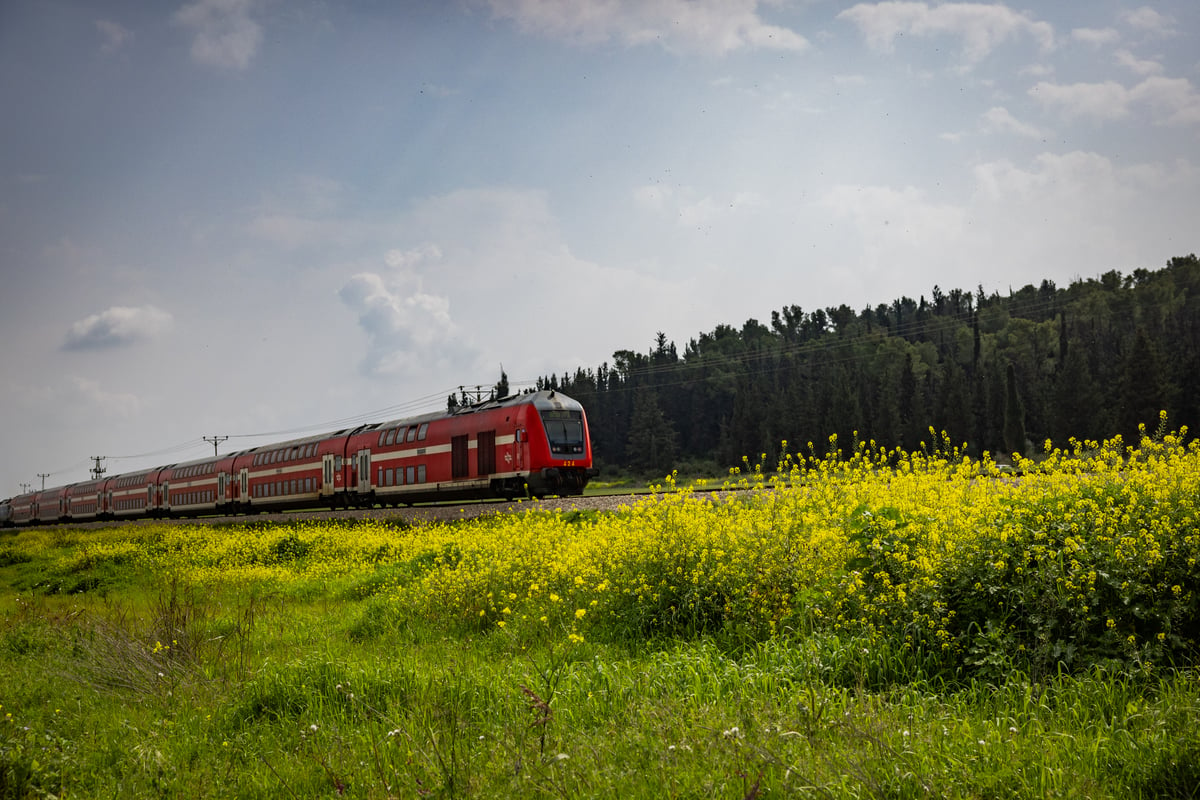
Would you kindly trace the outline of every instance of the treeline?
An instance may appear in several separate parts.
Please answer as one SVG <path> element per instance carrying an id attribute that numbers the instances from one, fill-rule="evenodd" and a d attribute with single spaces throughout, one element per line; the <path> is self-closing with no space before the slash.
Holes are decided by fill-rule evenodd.
<path id="1" fill-rule="evenodd" d="M 1060 288 L 1048 280 L 1008 294 L 932 289 L 931 297 L 903 298 L 856 312 L 848 306 L 807 311 L 793 304 L 771 314 L 769 325 L 750 318 L 739 329 L 724 324 L 689 341 L 681 354 L 661 332 L 648 352 L 616 351 L 612 363 L 538 380 L 538 388 L 558 389 L 583 403 L 588 413 L 595 454 L 601 465 L 642 471 L 669 470 L 681 463 L 705 461 L 727 466 L 763 455 L 772 464 L 785 440 L 793 453 L 812 444 L 822 454 L 832 434 L 844 448 L 854 437 L 908 450 L 932 444 L 930 430 L 945 431 L 954 444 L 966 443 L 971 453 L 1007 454 L 1040 448 L 1043 441 L 1098 440 L 1120 433 L 1130 440 L 1143 422 L 1153 431 L 1161 409 L 1168 411 L 1172 428 L 1200 422 L 1200 260 L 1191 255 L 1174 258 L 1161 270 L 1113 271 Z"/>

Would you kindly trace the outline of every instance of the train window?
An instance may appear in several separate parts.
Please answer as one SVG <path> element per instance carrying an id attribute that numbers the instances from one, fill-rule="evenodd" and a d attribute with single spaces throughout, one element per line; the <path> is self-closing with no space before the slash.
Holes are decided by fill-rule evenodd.
<path id="1" fill-rule="evenodd" d="M 412 465 L 406 468 L 406 483 L 411 484 L 415 482 L 415 469 Z"/>
<path id="2" fill-rule="evenodd" d="M 294 459 L 298 458 L 300 454 L 300 449 L 297 445 L 297 447 L 293 447 L 292 451 L 291 458 Z"/>
<path id="3" fill-rule="evenodd" d="M 417 483 L 424 483 L 426 480 L 426 466 L 423 464 L 417 466 Z"/>
<path id="4" fill-rule="evenodd" d="M 409 427 L 407 434 L 406 442 L 412 442 L 416 440 L 417 426 L 414 425 Z"/>
<path id="5" fill-rule="evenodd" d="M 417 437 L 419 441 L 425 441 L 429 425 L 429 423 L 422 423 L 419 428 Z"/>
<path id="6" fill-rule="evenodd" d="M 386 484 L 384 485 L 390 486 L 394 485 L 395 478 L 393 469 L 390 468 L 386 470 Z"/>
<path id="7" fill-rule="evenodd" d="M 386 431 L 386 437 L 385 446 L 389 446 L 394 443 L 395 437 L 397 432 L 395 428 L 393 428 Z"/>
<path id="8" fill-rule="evenodd" d="M 552 454 L 561 455 L 582 454 L 584 450 L 584 445 L 582 413 L 576 410 L 543 410 L 541 414 Z"/>

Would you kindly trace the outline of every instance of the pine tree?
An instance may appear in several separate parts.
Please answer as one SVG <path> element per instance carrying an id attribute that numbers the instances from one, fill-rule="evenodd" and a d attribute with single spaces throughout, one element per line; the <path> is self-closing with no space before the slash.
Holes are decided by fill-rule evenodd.
<path id="1" fill-rule="evenodd" d="M 1004 443 L 1008 453 L 1024 455 L 1025 451 L 1026 432 L 1025 427 L 1025 412 L 1018 388 L 1016 374 L 1013 364 L 1009 362 L 1006 373 L 1006 390 L 1004 410 Z"/>
<path id="2" fill-rule="evenodd" d="M 1120 400 L 1120 422 L 1123 434 L 1135 436 L 1139 424 L 1145 424 L 1149 431 L 1153 431 L 1157 424 L 1159 411 L 1170 408 L 1170 388 L 1166 379 L 1166 368 L 1160 352 L 1143 329 L 1138 328 L 1133 345 L 1125 361 Z"/>
<path id="3" fill-rule="evenodd" d="M 626 447 L 626 462 L 631 468 L 639 470 L 657 470 L 665 473 L 673 468 L 676 456 L 676 431 L 663 414 L 654 393 L 650 391 L 640 391 L 635 399 Z"/>

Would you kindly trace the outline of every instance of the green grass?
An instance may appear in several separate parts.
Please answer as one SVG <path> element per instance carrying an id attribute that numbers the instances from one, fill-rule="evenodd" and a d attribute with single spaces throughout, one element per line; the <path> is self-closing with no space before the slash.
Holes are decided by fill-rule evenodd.
<path id="1" fill-rule="evenodd" d="M 0 798 L 55 797 L 632 797 L 823 798 L 994 797 L 1196 798 L 1200 779 L 1200 692 L 1195 671 L 1121 670 L 1052 675 L 1035 684 L 1020 674 L 994 681 L 930 681 L 910 657 L 857 639 L 826 636 L 770 640 L 730 650 L 709 637 L 620 644 L 518 641 L 501 629 L 482 634 L 450 633 L 424 620 L 406 618 L 373 598 L 361 575 L 317 586 L 204 591 L 131 566 L 114 575 L 112 564 L 78 565 L 79 591 L 57 589 L 58 573 L 45 561 L 11 558 L 0 566 Z"/>

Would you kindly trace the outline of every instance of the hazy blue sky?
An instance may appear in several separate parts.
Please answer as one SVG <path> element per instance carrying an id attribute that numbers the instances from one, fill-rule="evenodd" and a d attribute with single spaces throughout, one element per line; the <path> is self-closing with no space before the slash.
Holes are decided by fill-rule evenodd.
<path id="1" fill-rule="evenodd" d="M 201 437 L 290 430 L 394 408 L 388 416 L 440 406 L 453 385 L 495 382 L 502 364 L 513 382 L 600 364 L 621 348 L 648 350 L 660 329 L 681 346 L 697 334 L 797 303 L 806 310 L 845 303 L 857 309 L 950 287 L 1002 292 L 1048 278 L 1062 285 L 1114 269 L 1154 268 L 1200 248 L 1200 3 L 1069 0 L 1031 4 L 777 0 L 427 0 L 200 0 L 176 4 L 113 0 L 7 0 L 0 5 L 0 321 L 3 349 L 1 497 L 49 472 L 48 486 L 86 478 L 89 456 L 107 455 L 110 473 L 211 454 Z M 239 437 L 222 449 L 263 443 Z"/>

